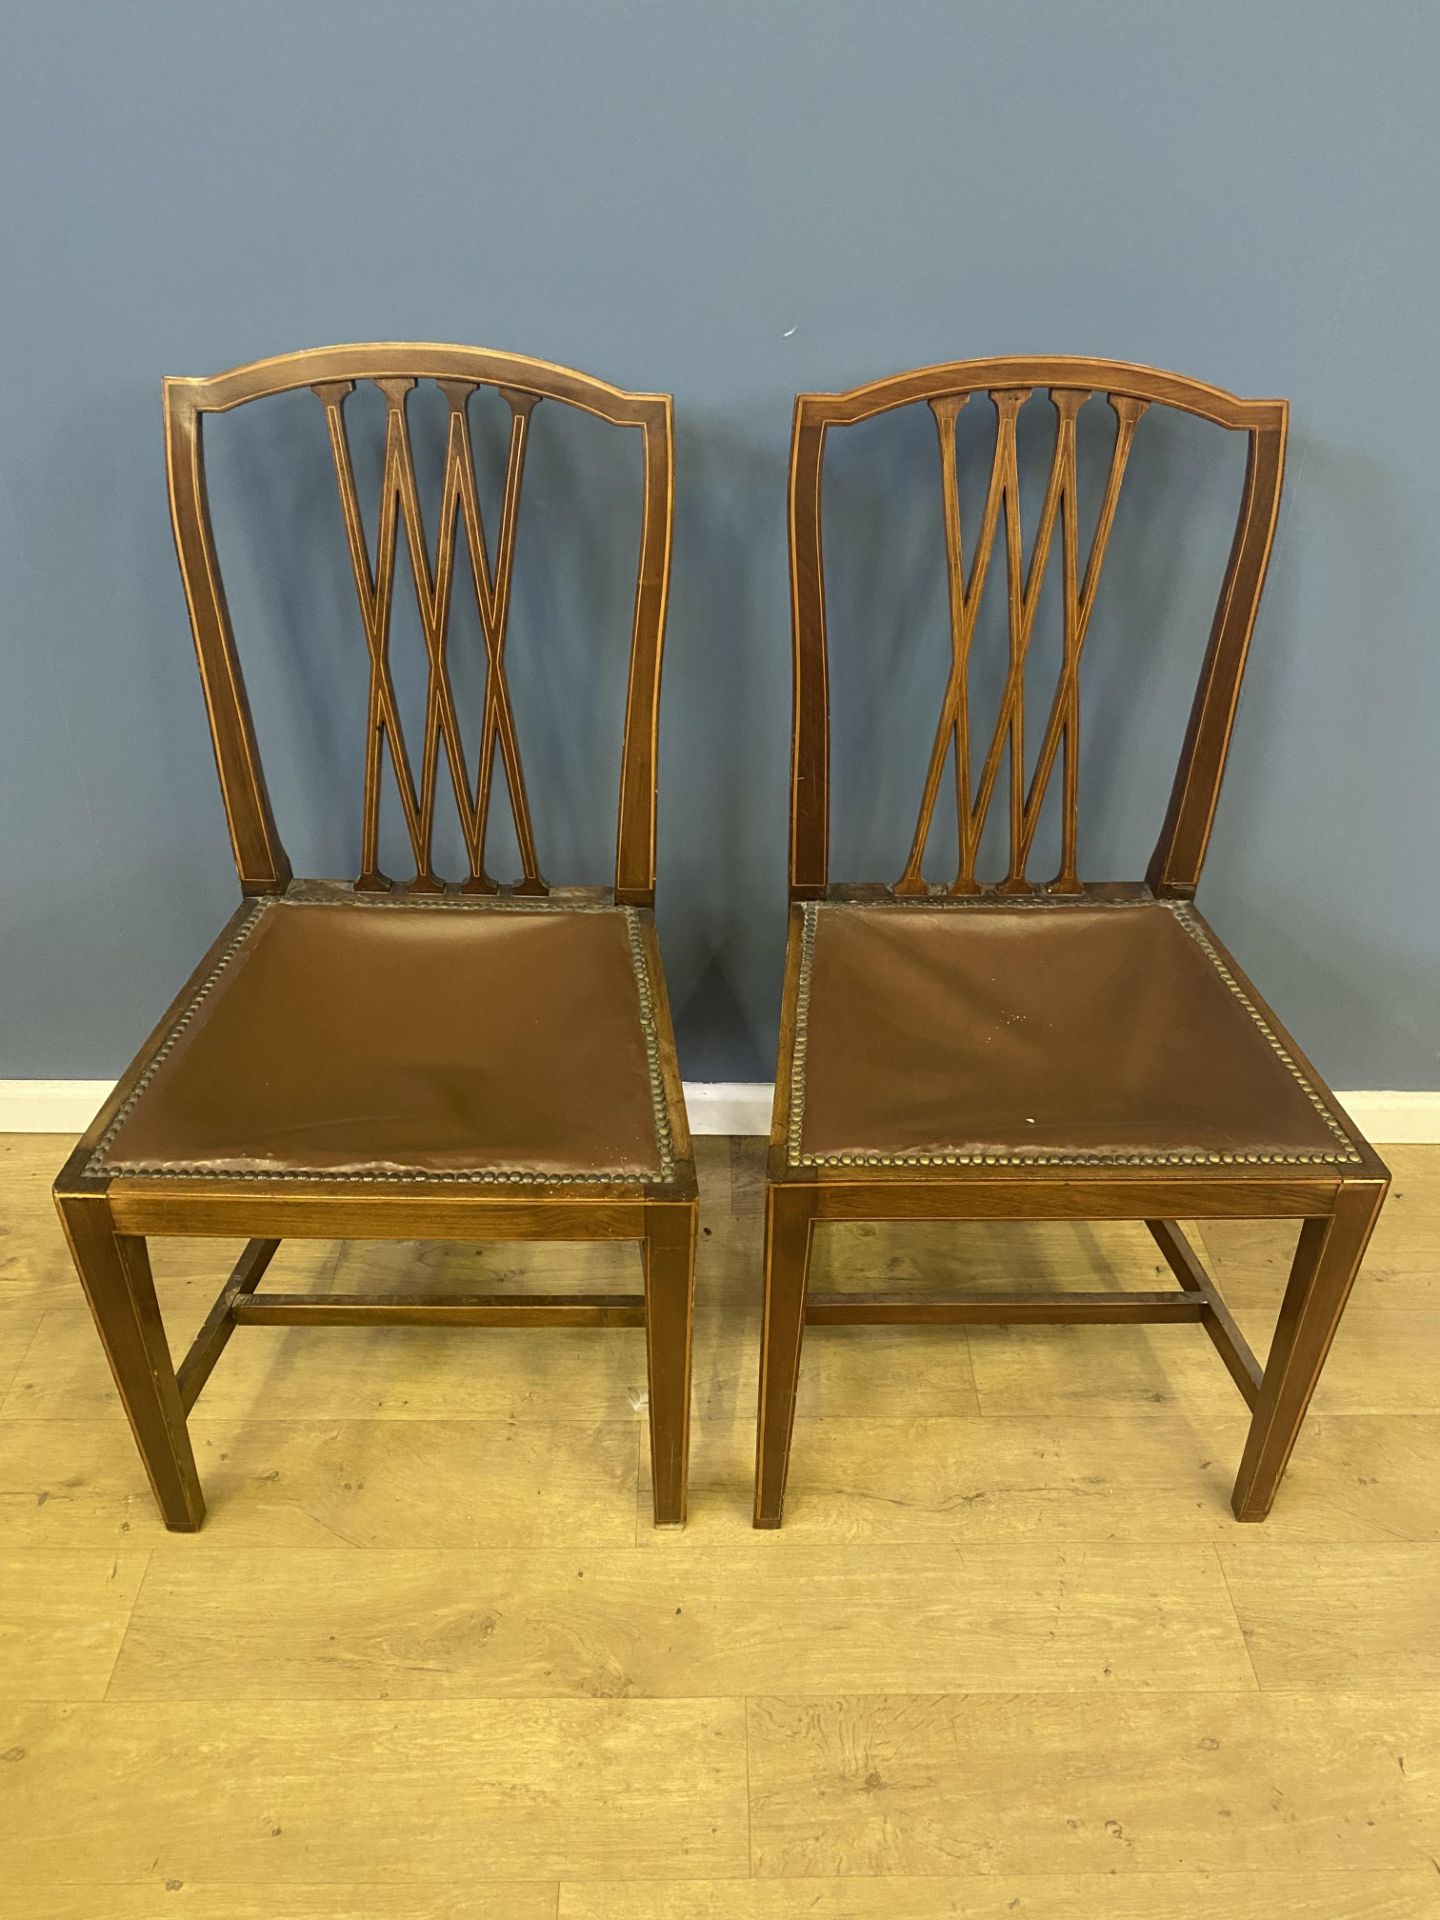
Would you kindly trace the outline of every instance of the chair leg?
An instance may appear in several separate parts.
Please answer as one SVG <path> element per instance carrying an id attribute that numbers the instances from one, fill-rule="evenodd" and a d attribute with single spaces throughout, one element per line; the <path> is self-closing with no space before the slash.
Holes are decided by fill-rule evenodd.
<path id="1" fill-rule="evenodd" d="M 1271 1508 L 1387 1190 L 1385 1183 L 1355 1181 L 1342 1184 L 1330 1216 L 1305 1220 L 1272 1342 L 1231 1502 L 1238 1520 L 1261 1522 Z"/>
<path id="2" fill-rule="evenodd" d="M 761 1353 L 754 1526 L 758 1528 L 778 1528 L 781 1523 L 805 1318 L 808 1266 L 813 1217 L 812 1198 L 806 1189 L 768 1186 L 766 1203 L 765 1290 Z"/>
<path id="3" fill-rule="evenodd" d="M 695 1244 L 698 1205 L 691 1203 L 647 1206 L 645 1214 L 644 1260 L 645 1313 L 654 1525 L 658 1527 L 682 1527 L 686 1520 Z"/>
<path id="4" fill-rule="evenodd" d="M 115 1232 L 109 1205 L 103 1194 L 58 1195 L 57 1205 L 70 1250 L 166 1527 L 175 1531 L 198 1531 L 205 1509 L 174 1368 L 159 1311 L 144 1238 Z"/>

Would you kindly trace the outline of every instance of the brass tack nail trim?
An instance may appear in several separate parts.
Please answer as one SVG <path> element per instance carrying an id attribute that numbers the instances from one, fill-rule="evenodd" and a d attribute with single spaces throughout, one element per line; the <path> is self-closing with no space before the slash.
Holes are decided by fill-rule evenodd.
<path id="1" fill-rule="evenodd" d="M 527 913 L 623 912 L 646 1056 L 652 1115 L 656 1132 L 660 1183 L 669 1183 L 675 1172 L 673 1136 L 665 1091 L 649 966 L 638 910 L 602 902 L 567 903 L 544 897 L 495 900 L 488 896 L 421 898 L 404 895 L 350 896 L 296 884 L 283 896 L 257 900 L 213 967 L 164 1038 L 86 1164 L 87 1175 L 358 1184 L 535 1185 L 561 1187 L 648 1184 L 657 1177 L 643 1170 L 593 1170 L 560 1173 L 530 1169 L 429 1170 L 424 1168 L 364 1171 L 240 1169 L 177 1164 L 112 1165 L 106 1160 L 111 1146 L 219 979 L 266 912 L 291 907 L 411 911 L 444 910 Z"/>
<path id="2" fill-rule="evenodd" d="M 674 1148 L 663 1077 L 659 1038 L 655 1021 L 653 989 L 639 912 L 627 906 L 624 911 L 639 1000 L 640 1021 L 645 1044 L 651 1096 L 652 1115 L 655 1125 L 663 1179 L 668 1181 L 674 1174 Z"/>
<path id="3" fill-rule="evenodd" d="M 1231 993 L 1245 1008 L 1275 1054 L 1280 1059 L 1338 1141 L 1347 1151 L 1339 1157 L 1348 1162 L 1359 1162 L 1361 1158 L 1343 1127 L 1305 1074 L 1227 967 L 1191 908 L 1184 902 L 1167 903 L 1177 919 L 1204 952 Z M 1323 1160 L 1333 1156 L 1318 1156 Z"/>
<path id="4" fill-rule="evenodd" d="M 802 1146 L 811 981 L 820 902 L 804 903 L 800 971 L 796 1000 L 796 1026 L 790 1073 L 790 1117 L 787 1138 L 787 1160 L 793 1166 L 905 1167 L 910 1166 L 1102 1166 L 1343 1165 L 1362 1164 L 1362 1156 L 1334 1114 L 1223 961 L 1187 903 L 1161 900 L 1152 904 L 1170 911 L 1211 963 L 1227 990 L 1241 1003 L 1269 1047 L 1298 1084 L 1336 1139 L 1336 1150 L 1323 1152 L 1242 1153 L 1192 1149 L 1129 1153 L 1071 1152 L 992 1153 L 912 1149 L 894 1153 L 856 1151 L 824 1154 L 805 1153 Z M 984 899 L 950 898 L 916 902 L 935 912 L 995 911 L 995 903 Z M 838 909 L 842 911 L 905 910 L 913 905 L 908 901 L 884 901 Z M 1116 906 L 1147 905 L 1152 903 L 1125 901 Z M 1027 909 L 1040 903 L 1018 902 Z M 1065 911 L 1063 903 L 1050 910 Z M 1003 911 L 1018 903 L 1006 902 Z"/>
<path id="5" fill-rule="evenodd" d="M 172 1026 L 94 1149 L 86 1165 L 87 1176 L 112 1171 L 105 1164 L 106 1153 L 202 1004 L 272 902 L 258 899 L 250 909 L 195 994 Z"/>

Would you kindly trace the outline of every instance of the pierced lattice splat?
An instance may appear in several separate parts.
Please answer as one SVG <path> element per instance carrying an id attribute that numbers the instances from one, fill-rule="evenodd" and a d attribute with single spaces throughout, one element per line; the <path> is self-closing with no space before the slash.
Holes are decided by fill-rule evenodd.
<path id="1" fill-rule="evenodd" d="M 510 412 L 510 436 L 493 568 L 480 509 L 466 404 L 477 382 L 439 380 L 449 408 L 439 524 L 433 568 L 419 502 L 406 409 L 414 378 L 377 379 L 387 407 L 381 500 L 374 563 L 367 547 L 343 411 L 354 381 L 319 383 L 312 389 L 324 403 L 355 582 L 370 658 L 361 872 L 355 885 L 359 891 L 385 891 L 391 883 L 377 865 L 383 752 L 387 745 L 417 870 L 408 890 L 422 894 L 444 891 L 432 865 L 434 821 L 441 746 L 454 790 L 470 869 L 461 890 L 493 894 L 499 887 L 485 870 L 485 844 L 497 751 L 504 773 L 523 869 L 516 893 L 544 895 L 503 663 L 529 419 L 538 395 L 501 388 Z M 458 528 L 464 532 L 487 662 L 480 745 L 473 786 L 466 760 L 447 656 Z M 404 737 L 390 668 L 389 649 L 397 538 L 403 526 L 429 665 L 418 786 Z"/>
<path id="2" fill-rule="evenodd" d="M 930 400 L 939 436 L 951 624 L 952 658 L 909 859 L 895 892 L 904 895 L 928 891 L 920 871 L 935 812 L 946 755 L 953 746 L 959 850 L 958 873 L 948 891 L 964 895 L 982 891 L 975 872 L 980 843 L 1008 746 L 1010 864 L 999 891 L 1010 896 L 1035 892 L 1026 871 L 1056 758 L 1064 749 L 1061 870 L 1045 891 L 1072 895 L 1081 891 L 1076 869 L 1079 737 L 1079 665 L 1137 422 L 1148 403 L 1124 394 L 1108 396 L 1116 418 L 1116 435 L 1106 486 L 1081 578 L 1075 420 L 1092 393 L 1067 387 L 1050 390 L 1058 424 L 1049 477 L 1028 564 L 1023 553 L 1016 438 L 1017 414 L 1032 394 L 1029 388 L 1006 388 L 990 394 L 998 417 L 991 473 L 974 555 L 967 578 L 959 503 L 955 421 L 971 395 L 951 394 Z M 1010 659 L 998 714 L 976 781 L 972 778 L 969 667 L 976 626 L 1001 516 L 1004 524 Z M 1057 522 L 1061 525 L 1063 650 L 1057 682 L 1028 787 L 1025 780 L 1025 671 Z"/>
<path id="3" fill-rule="evenodd" d="M 959 863 L 949 894 L 980 894 L 975 869 L 979 846 L 1008 754 L 1009 867 L 998 891 L 1014 896 L 1038 891 L 1026 875 L 1057 760 L 1063 765 L 1060 871 L 1043 891 L 1066 896 L 1084 892 L 1076 871 L 1080 663 L 1137 422 L 1150 405 L 1174 409 L 1246 437 L 1249 452 L 1235 530 L 1165 819 L 1146 875 L 1147 889 L 1166 898 L 1192 897 L 1207 850 L 1281 497 L 1288 413 L 1284 400 L 1247 400 L 1178 374 L 1125 362 L 1064 356 L 1005 356 L 909 370 L 844 392 L 797 395 L 790 462 L 789 519 L 795 696 L 791 761 L 790 892 L 796 901 L 874 887 L 863 881 L 834 881 L 830 874 L 830 700 L 822 505 L 825 445 L 828 432 L 924 401 L 933 412 L 940 440 L 952 636 L 951 662 L 924 781 L 919 818 L 904 874 L 885 890 L 902 898 L 928 892 L 920 870 L 948 755 L 954 755 Z M 982 598 L 1003 514 L 1010 656 L 995 725 L 978 755 L 973 751 L 968 670 Z M 1026 780 L 1026 662 L 1057 524 L 1062 558 L 1062 642 L 1055 686 Z M 995 451 L 973 551 L 967 564 L 957 492 L 956 419 L 975 395 L 988 395 L 997 415 Z M 1032 394 L 1048 391 L 1057 416 L 1055 448 L 1028 563 L 1024 552 L 1016 455 L 1016 416 Z M 1116 438 L 1094 531 L 1082 556 L 1076 473 L 1076 421 L 1088 398 L 1105 394 L 1116 418 Z"/>
<path id="4" fill-rule="evenodd" d="M 497 885 L 485 870 L 485 846 L 496 760 L 503 769 L 523 870 L 516 892 L 543 895 L 505 670 L 505 643 L 525 453 L 533 407 L 542 398 L 640 436 L 642 499 L 621 753 L 613 899 L 644 907 L 654 900 L 659 697 L 673 516 L 673 407 L 667 395 L 629 392 L 586 374 L 529 357 L 464 345 L 387 342 L 308 349 L 203 378 L 168 378 L 165 383 L 166 453 L 171 515 L 237 872 L 247 896 L 283 891 L 294 875 L 273 816 L 223 584 L 207 497 L 203 433 L 206 419 L 275 395 L 313 391 L 325 407 L 370 665 L 361 890 L 380 890 L 389 884 L 377 867 L 380 789 L 387 745 L 415 867 L 410 891 L 437 892 L 431 845 L 443 754 L 468 854 L 467 892 L 494 893 Z M 428 672 L 418 760 L 408 754 L 390 669 L 390 632 L 397 540 L 402 526 L 417 594 Z M 448 630 L 458 543 L 464 536 L 485 648 L 485 686 L 475 767 L 466 757 L 448 661 Z M 422 521 L 406 417 L 407 395 L 422 381 L 434 382 L 448 403 L 445 461 L 433 564 Z M 345 425 L 345 400 L 360 381 L 377 386 L 387 405 L 381 498 L 373 558 L 366 541 Z M 482 521 L 467 409 L 476 388 L 495 389 L 509 409 L 508 457 L 491 555 Z"/>

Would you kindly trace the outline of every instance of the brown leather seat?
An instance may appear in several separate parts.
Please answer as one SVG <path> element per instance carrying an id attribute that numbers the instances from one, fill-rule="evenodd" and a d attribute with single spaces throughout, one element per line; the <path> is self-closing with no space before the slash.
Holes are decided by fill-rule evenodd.
<path id="1" fill-rule="evenodd" d="M 1360 1158 L 1345 1130 L 1223 961 L 1194 909 L 1171 903 L 1029 905 L 956 903 L 907 906 L 809 905 L 802 963 L 788 1159 L 796 1165 L 1195 1164 L 1352 1162 Z"/>
<path id="2" fill-rule="evenodd" d="M 643 947 L 630 909 L 527 902 L 364 900 L 347 894 L 342 904 L 272 898 L 259 902 L 143 1071 L 137 1089 L 99 1144 L 92 1164 L 96 1172 L 339 1178 L 413 1174 L 480 1183 L 508 1179 L 612 1182 L 665 1180 L 672 1173 L 671 1139 Z"/>

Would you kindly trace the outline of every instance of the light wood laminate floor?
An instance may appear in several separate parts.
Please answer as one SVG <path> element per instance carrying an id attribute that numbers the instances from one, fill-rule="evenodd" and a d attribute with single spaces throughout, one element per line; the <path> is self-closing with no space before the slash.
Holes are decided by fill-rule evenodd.
<path id="1" fill-rule="evenodd" d="M 1194 1326 L 810 1331 L 785 1528 L 750 1529 L 762 1189 L 760 1142 L 703 1140 L 691 1523 L 681 1535 L 649 1528 L 643 1336 L 637 1332 L 240 1329 L 191 1417 L 211 1514 L 198 1537 L 161 1528 L 55 1221 L 47 1189 L 69 1141 L 0 1135 L 0 1920 L 962 1920 L 1440 1920 L 1440 1147 L 1389 1150 L 1396 1184 L 1272 1519 L 1242 1529 L 1226 1505 L 1245 1430 L 1244 1408 L 1210 1345 Z M 982 1283 L 1154 1287 L 1167 1281 L 1144 1229 L 1019 1226 L 825 1229 L 817 1249 L 825 1287 Z M 635 1287 L 635 1249 L 289 1246 L 278 1256 L 275 1286 L 399 1290 Z M 1294 1231 L 1233 1222 L 1197 1232 L 1247 1336 L 1264 1352 Z M 237 1249 L 197 1241 L 155 1248 L 159 1294 L 178 1350 L 201 1320 Z"/>

